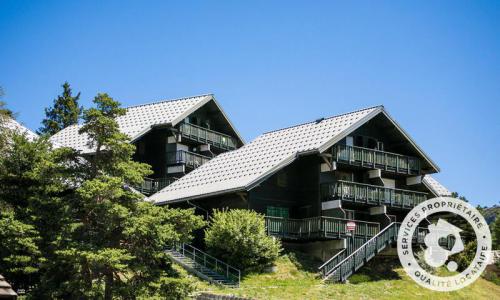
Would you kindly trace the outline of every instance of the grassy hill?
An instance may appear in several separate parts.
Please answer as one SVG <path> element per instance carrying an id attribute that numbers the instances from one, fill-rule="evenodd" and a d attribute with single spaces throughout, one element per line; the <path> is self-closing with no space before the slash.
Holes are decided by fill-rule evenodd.
<path id="1" fill-rule="evenodd" d="M 316 277 L 315 269 L 316 263 L 309 261 L 303 257 L 299 259 L 293 253 L 278 258 L 276 272 L 264 274 L 251 274 L 245 277 L 238 289 L 223 288 L 210 285 L 196 280 L 197 290 L 220 294 L 234 295 L 260 299 L 365 299 L 465 299 L 469 300 L 474 299 L 500 299 L 500 287 L 484 279 L 480 279 L 470 286 L 459 291 L 448 293 L 434 292 L 420 287 L 410 279 L 399 265 L 397 259 L 377 259 L 373 260 L 359 272 L 351 277 L 348 284 L 323 284 L 320 279 Z"/>

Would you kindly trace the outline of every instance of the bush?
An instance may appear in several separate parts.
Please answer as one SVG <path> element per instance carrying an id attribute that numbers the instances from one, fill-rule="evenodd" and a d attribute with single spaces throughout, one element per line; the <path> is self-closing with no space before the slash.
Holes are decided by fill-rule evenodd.
<path id="1" fill-rule="evenodd" d="M 234 266 L 243 270 L 253 270 L 260 271 L 272 264 L 279 255 L 281 251 L 281 245 L 280 241 L 266 234 L 264 217 L 256 212 L 248 210 L 240 210 L 237 209 L 228 211 L 216 211 L 215 210 L 208 227 L 205 231 L 205 241 L 209 252 L 216 257 Z"/>
<path id="2" fill-rule="evenodd" d="M 476 240 L 471 242 L 467 243 L 464 250 L 456 255 L 451 257 L 451 259 L 452 259 L 456 258 L 455 262 L 456 261 L 458 265 L 458 271 L 462 271 L 466 269 L 472 262 L 476 254 L 477 248 L 477 244 Z"/>
<path id="3" fill-rule="evenodd" d="M 436 268 L 432 267 L 426 263 L 424 255 L 425 251 L 421 249 L 416 252 L 415 257 L 420 267 L 431 274 L 436 274 L 437 270 Z"/>
<path id="4" fill-rule="evenodd" d="M 185 278 L 180 278 L 162 277 L 159 281 L 150 283 L 149 289 L 141 291 L 143 292 L 138 294 L 143 294 L 137 298 L 141 300 L 144 299 L 157 299 L 176 300 L 187 299 L 189 295 L 194 292 L 195 288 L 193 282 Z"/>

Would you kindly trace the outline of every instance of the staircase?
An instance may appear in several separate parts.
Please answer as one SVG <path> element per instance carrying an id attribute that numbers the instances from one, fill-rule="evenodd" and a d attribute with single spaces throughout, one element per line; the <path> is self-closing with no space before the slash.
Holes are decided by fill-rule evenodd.
<path id="1" fill-rule="evenodd" d="M 166 250 L 166 253 L 177 263 L 200 278 L 215 284 L 231 287 L 239 287 L 241 276 L 240 270 L 235 268 L 200 250 L 188 244 L 182 243 L 184 244 L 177 244 Z"/>
<path id="2" fill-rule="evenodd" d="M 374 236 L 359 247 L 349 247 L 340 251 L 321 266 L 319 268 L 321 274 L 324 282 L 345 282 L 350 276 L 364 265 L 376 255 L 388 246 L 397 240 L 398 231 L 400 227 L 400 223 L 393 222 L 387 226 L 376 235 Z M 422 243 L 425 237 L 426 229 L 418 227 L 412 240 L 416 243 Z"/>

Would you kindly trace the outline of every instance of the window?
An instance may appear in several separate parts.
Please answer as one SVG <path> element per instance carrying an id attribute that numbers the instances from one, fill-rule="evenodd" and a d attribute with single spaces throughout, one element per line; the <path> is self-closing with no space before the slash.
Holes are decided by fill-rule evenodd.
<path id="1" fill-rule="evenodd" d="M 381 151 L 384 151 L 384 143 L 379 141 L 377 143 L 377 149 Z"/>
<path id="2" fill-rule="evenodd" d="M 289 208 L 281 207 L 267 206 L 267 208 L 266 215 L 269 216 L 275 217 L 288 218 L 289 216 Z"/>
<path id="3" fill-rule="evenodd" d="M 191 116 L 189 117 L 188 117 L 185 119 L 187 123 L 193 124 L 194 125 L 198 125 L 198 121 L 197 117 Z"/>
<path id="4" fill-rule="evenodd" d="M 355 211 L 351 210 L 347 210 L 347 209 L 345 210 L 346 216 L 345 214 L 346 218 L 346 219 L 353 220 L 355 219 Z"/>

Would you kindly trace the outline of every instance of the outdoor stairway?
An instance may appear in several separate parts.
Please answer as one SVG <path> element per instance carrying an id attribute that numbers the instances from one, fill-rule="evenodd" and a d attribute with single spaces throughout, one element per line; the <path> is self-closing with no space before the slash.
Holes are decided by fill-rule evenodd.
<path id="1" fill-rule="evenodd" d="M 188 244 L 180 244 L 166 250 L 166 252 L 175 262 L 183 267 L 190 272 L 202 279 L 212 283 L 232 287 L 238 287 L 240 282 L 241 276 L 240 270 L 235 268 L 200 250 Z"/>
<path id="2" fill-rule="evenodd" d="M 400 223 L 393 222 L 386 227 L 359 247 L 349 247 L 340 251 L 321 266 L 319 268 L 321 274 L 324 282 L 344 282 L 355 272 L 388 246 L 396 241 L 398 232 L 400 227 Z M 414 243 L 422 243 L 425 236 L 426 229 L 422 228 L 418 228 L 413 238 Z"/>

